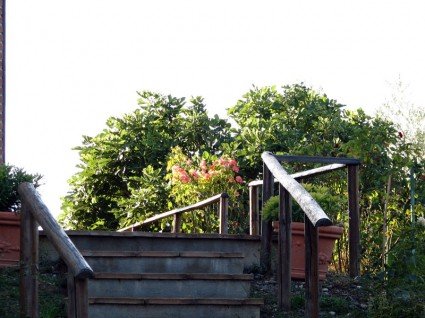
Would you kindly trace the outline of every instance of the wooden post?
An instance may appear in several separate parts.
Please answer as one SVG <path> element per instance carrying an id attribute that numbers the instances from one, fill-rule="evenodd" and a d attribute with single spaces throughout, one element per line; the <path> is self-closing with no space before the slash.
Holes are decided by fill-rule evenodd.
<path id="1" fill-rule="evenodd" d="M 360 221 L 359 198 L 359 165 L 348 165 L 348 185 L 349 207 L 349 272 L 351 277 L 355 277 L 360 275 Z"/>
<path id="2" fill-rule="evenodd" d="M 75 283 L 73 275 L 69 272 L 69 268 L 68 270 L 67 283 L 67 292 L 68 296 L 67 303 L 67 317 L 70 318 L 76 318 L 76 309 L 75 288 Z"/>
<path id="3" fill-rule="evenodd" d="M 88 280 L 89 279 L 86 278 L 82 279 L 75 279 L 75 292 L 76 316 L 78 318 L 88 318 L 88 308 L 89 304 L 88 299 Z"/>
<path id="4" fill-rule="evenodd" d="M 38 227 L 36 222 L 27 206 L 24 203 L 21 210 L 20 249 L 20 256 L 21 260 L 20 269 L 20 317 L 25 318 L 29 317 L 34 318 L 39 318 L 38 297 L 38 238 Z"/>
<path id="5" fill-rule="evenodd" d="M 220 224 L 219 233 L 222 234 L 227 234 L 228 232 L 228 207 L 229 199 L 227 195 L 224 195 L 220 197 L 219 206 L 219 218 Z"/>
<path id="6" fill-rule="evenodd" d="M 175 213 L 173 219 L 174 217 L 173 227 L 172 232 L 175 233 L 180 233 L 181 231 L 181 219 L 182 215 L 179 213 Z"/>
<path id="7" fill-rule="evenodd" d="M 263 270 L 270 272 L 271 270 L 271 249 L 272 229 L 271 220 L 261 220 L 261 249 L 260 264 Z M 274 179 L 272 174 L 265 164 L 263 164 L 263 184 L 262 203 L 263 207 L 265 203 L 273 194 L 273 189 Z"/>
<path id="8" fill-rule="evenodd" d="M 313 225 L 309 219 L 305 216 L 305 283 L 305 294 L 306 302 L 305 306 L 306 314 L 305 316 L 309 318 L 319 318 L 319 284 L 318 261 L 318 228 Z"/>
<path id="9" fill-rule="evenodd" d="M 249 200 L 250 222 L 250 235 L 259 235 L 259 208 L 258 191 L 258 187 L 256 186 L 250 186 L 249 189 Z"/>
<path id="10" fill-rule="evenodd" d="M 67 284 L 68 290 L 68 305 L 67 312 L 68 318 L 88 318 L 88 308 L 89 304 L 88 299 L 88 278 L 80 279 L 75 278 L 72 274 L 68 272 L 68 280 Z"/>
<path id="11" fill-rule="evenodd" d="M 279 307 L 287 311 L 290 310 L 291 286 L 291 233 L 292 211 L 292 200 L 290 194 L 286 191 L 284 187 L 280 185 L 279 188 L 280 199 L 279 206 L 279 223 L 278 246 L 278 268 L 277 272 L 278 280 L 278 301 Z"/>

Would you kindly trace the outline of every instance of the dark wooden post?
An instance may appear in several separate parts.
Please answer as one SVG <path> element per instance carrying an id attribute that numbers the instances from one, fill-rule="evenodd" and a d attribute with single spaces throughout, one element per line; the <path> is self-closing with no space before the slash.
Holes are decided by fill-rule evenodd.
<path id="1" fill-rule="evenodd" d="M 220 218 L 219 216 L 220 222 L 220 226 L 219 233 L 222 234 L 227 234 L 228 232 L 228 206 L 229 200 L 228 195 L 223 195 L 220 197 L 219 206 L 220 204 L 219 210 L 220 208 Z"/>
<path id="2" fill-rule="evenodd" d="M 38 297 L 38 238 L 39 240 L 38 231 L 38 226 L 35 220 L 27 206 L 24 203 L 21 210 L 20 249 L 20 256 L 21 260 L 20 269 L 20 317 L 25 318 L 29 317 L 34 318 L 39 318 Z"/>
<path id="3" fill-rule="evenodd" d="M 68 267 L 67 286 L 67 296 L 68 294 L 67 303 L 67 317 L 70 318 L 76 318 L 76 304 L 75 285 L 74 276 L 70 272 Z"/>
<path id="4" fill-rule="evenodd" d="M 306 309 L 306 317 L 311 318 L 315 318 L 319 317 L 319 285 L 318 262 L 318 228 L 313 225 L 309 219 L 305 216 L 305 283 Z"/>
<path id="5" fill-rule="evenodd" d="M 348 185 L 349 207 L 349 272 L 351 277 L 355 277 L 360 275 L 360 221 L 359 198 L 359 165 L 348 165 Z"/>
<path id="6" fill-rule="evenodd" d="M 88 299 L 88 278 L 82 279 L 75 278 L 72 274 L 68 272 L 68 306 L 67 311 L 68 318 L 88 318 L 88 308 L 89 304 Z"/>
<path id="7" fill-rule="evenodd" d="M 279 195 L 280 199 L 279 208 L 280 212 L 279 217 L 278 252 L 278 268 L 277 272 L 278 284 L 278 301 L 279 307 L 287 311 L 291 310 L 290 309 L 291 285 L 291 233 L 292 211 L 292 200 L 288 191 L 281 185 L 279 187 Z"/>
<path id="8" fill-rule="evenodd" d="M 265 271 L 270 272 L 271 268 L 271 247 L 272 229 L 271 220 L 262 220 L 261 223 L 262 230 L 261 231 L 261 256 L 260 262 L 261 266 Z M 272 174 L 265 164 L 263 164 L 263 183 L 262 204 L 264 207 L 264 203 L 272 196 L 273 192 L 273 184 L 274 179 Z"/>
<path id="9" fill-rule="evenodd" d="M 249 200 L 250 222 L 250 235 L 259 235 L 259 208 L 258 191 L 258 187 L 256 186 L 249 186 Z"/>
<path id="10" fill-rule="evenodd" d="M 84 279 L 75 279 L 75 295 L 76 295 L 75 299 L 77 318 L 88 318 L 88 307 L 89 303 L 88 300 L 88 279 L 86 278 Z"/>
<path id="11" fill-rule="evenodd" d="M 179 213 L 175 213 L 173 217 L 174 219 L 173 223 L 173 227 L 172 232 L 175 233 L 180 233 L 181 231 L 181 221 L 182 215 Z"/>

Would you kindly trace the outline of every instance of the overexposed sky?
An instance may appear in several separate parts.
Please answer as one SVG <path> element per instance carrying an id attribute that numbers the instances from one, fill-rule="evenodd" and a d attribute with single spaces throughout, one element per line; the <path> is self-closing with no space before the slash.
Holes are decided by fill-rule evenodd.
<path id="1" fill-rule="evenodd" d="M 409 98 L 412 103 L 425 105 L 425 4 L 420 1 L 343 1 L 313 1 L 165 0 L 146 1 L 140 0 L 37 0 L 6 0 L 6 162 L 44 175 L 45 185 L 39 189 L 45 201 L 54 214 L 59 214 L 60 199 L 68 189 L 66 180 L 77 170 L 78 154 L 70 149 L 81 144 L 82 135 L 93 135 L 103 130 L 107 117 L 118 116 L 137 107 L 137 90 L 151 90 L 180 96 L 202 95 L 211 114 L 225 115 L 225 109 L 231 106 L 253 85 L 282 85 L 302 82 L 353 108 L 360 107 L 370 111 L 384 103 L 391 94 L 388 83 L 396 81 L 399 76 L 409 87 Z"/>

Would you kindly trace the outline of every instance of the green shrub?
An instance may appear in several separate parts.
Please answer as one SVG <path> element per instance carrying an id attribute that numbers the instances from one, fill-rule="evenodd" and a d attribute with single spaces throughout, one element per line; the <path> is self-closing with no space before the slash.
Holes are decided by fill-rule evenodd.
<path id="1" fill-rule="evenodd" d="M 309 192 L 322 208 L 327 215 L 332 219 L 330 220 L 336 221 L 338 215 L 346 204 L 345 200 L 347 199 L 342 196 L 333 195 L 328 187 L 319 185 L 303 184 L 304 188 Z M 263 219 L 268 220 L 278 220 L 279 210 L 279 195 L 270 198 L 265 204 L 263 208 Z M 304 213 L 298 203 L 293 200 L 292 211 L 292 220 L 295 222 L 304 222 Z"/>
<path id="2" fill-rule="evenodd" d="M 21 168 L 18 168 L 11 165 L 6 164 L 2 164 L 0 167 L 0 211 L 17 211 L 20 209 L 21 205 L 18 192 L 18 186 L 23 182 L 28 182 L 33 183 L 35 187 L 39 187 L 39 182 L 42 176 L 38 174 L 30 174 Z"/>

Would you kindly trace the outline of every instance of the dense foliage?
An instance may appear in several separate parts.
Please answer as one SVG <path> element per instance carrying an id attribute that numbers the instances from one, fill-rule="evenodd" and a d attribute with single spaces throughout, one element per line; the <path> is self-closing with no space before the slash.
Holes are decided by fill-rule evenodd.
<path id="1" fill-rule="evenodd" d="M 362 163 L 360 172 L 362 261 L 363 271 L 376 274 L 383 271 L 388 277 L 400 250 L 419 258 L 420 249 L 407 247 L 400 242 L 414 242 L 421 238 L 414 230 L 415 217 L 424 217 L 425 193 L 425 166 L 423 152 L 411 138 L 407 139 L 394 123 L 384 116 L 371 117 L 361 110 L 349 111 L 336 101 L 301 84 L 279 87 L 252 88 L 227 112 L 236 125 L 232 130 L 227 122 L 217 117 L 209 118 L 201 98 L 194 98 L 187 103 L 184 99 L 147 92 L 140 93 L 139 108 L 121 118 L 110 118 L 104 131 L 93 137 L 84 137 L 82 146 L 78 147 L 81 161 L 80 170 L 70 181 L 71 191 L 63 202 L 62 222 L 73 229 L 113 229 L 127 225 L 172 208 L 193 203 L 195 200 L 224 191 L 226 180 L 235 180 L 238 175 L 246 182 L 261 177 L 262 170 L 261 153 L 267 150 L 275 153 L 359 158 Z M 338 244 L 335 267 L 343 272 L 347 267 L 347 235 L 348 227 L 346 174 L 343 170 L 315 179 L 315 185 L 327 188 L 331 197 L 343 198 L 339 211 L 334 213 L 335 221 L 344 225 L 346 232 Z M 239 196 L 233 202 L 239 210 L 233 214 L 234 226 L 246 231 L 242 220 L 246 214 L 246 188 L 237 182 L 227 182 L 227 190 L 236 189 Z M 315 166 L 306 164 L 293 164 L 285 166 L 291 173 Z M 195 218 L 187 221 L 188 232 L 198 227 L 194 222 L 205 217 L 201 213 Z M 218 178 L 207 178 L 207 172 L 219 168 Z M 231 159 L 238 163 L 238 172 L 229 166 Z M 224 169 L 219 160 L 225 160 L 230 169 Z M 411 192 L 416 200 L 415 206 L 411 207 Z M 194 171 L 203 173 L 200 179 L 194 177 Z M 208 223 L 213 228 L 214 221 Z"/>
<path id="2" fill-rule="evenodd" d="M 261 177 L 262 168 L 260 154 L 266 150 L 279 154 L 356 157 L 361 160 L 361 212 L 363 269 L 375 272 L 381 269 L 381 265 L 387 262 L 388 254 L 403 233 L 399 230 L 411 223 L 409 208 L 410 189 L 409 174 L 415 158 L 416 210 L 425 205 L 424 184 L 420 182 L 424 175 L 424 159 L 413 145 L 405 139 L 392 122 L 382 117 L 370 117 L 361 110 L 349 111 L 334 100 L 301 84 L 283 87 L 280 91 L 274 87 L 253 88 L 240 99 L 235 106 L 229 109 L 229 115 L 238 125 L 238 133 L 232 146 L 232 150 L 240 162 L 241 168 L 249 178 Z M 346 178 L 344 172 L 337 172 L 319 178 L 314 182 L 328 187 L 332 195 L 347 197 Z M 347 231 L 339 243 L 338 266 L 341 270 L 347 269 Z M 342 223 L 348 230 L 347 206 L 343 206 L 337 222 Z M 289 171 L 297 171 L 314 167 L 310 165 L 293 164 L 285 166 Z"/>
<path id="3" fill-rule="evenodd" d="M 320 185 L 316 185 L 308 183 L 303 184 L 303 186 L 312 196 L 329 217 L 334 223 L 341 218 L 341 214 L 346 204 L 345 199 L 341 196 L 333 195 L 328 187 Z M 262 211 L 262 219 L 276 221 L 279 217 L 279 202 L 280 200 L 279 195 L 275 195 L 265 202 Z M 297 222 L 304 222 L 304 213 L 296 201 L 292 201 L 292 221 Z"/>
<path id="4" fill-rule="evenodd" d="M 216 116 L 212 118 L 208 117 L 202 98 L 193 98 L 187 103 L 185 99 L 148 92 L 140 92 L 138 101 L 139 107 L 135 111 L 120 118 L 112 117 L 107 120 L 107 128 L 94 137 L 84 136 L 82 145 L 76 148 L 79 152 L 81 161 L 79 165 L 80 171 L 69 180 L 70 192 L 63 200 L 61 221 L 66 227 L 74 229 L 114 229 L 140 220 L 141 216 L 166 211 L 168 191 L 163 178 L 166 173 L 166 161 L 172 147 L 179 146 L 187 153 L 192 154 L 207 150 L 214 154 L 219 153 L 221 144 L 230 140 L 230 124 Z"/>
<path id="5" fill-rule="evenodd" d="M 21 208 L 21 203 L 18 192 L 18 187 L 20 183 L 24 182 L 28 182 L 33 183 L 36 188 L 40 185 L 40 180 L 42 176 L 38 174 L 33 174 L 27 173 L 24 169 L 20 168 L 10 165 L 6 164 L 2 164 L 0 167 L 0 211 L 17 211 Z"/>

